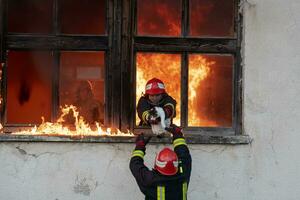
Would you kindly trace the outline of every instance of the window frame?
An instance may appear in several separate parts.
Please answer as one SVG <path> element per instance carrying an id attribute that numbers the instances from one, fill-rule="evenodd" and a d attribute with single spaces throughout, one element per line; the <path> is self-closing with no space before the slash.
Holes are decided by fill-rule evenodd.
<path id="1" fill-rule="evenodd" d="M 55 65 L 54 74 L 52 85 L 53 89 L 52 94 L 52 113 L 51 120 L 55 121 L 57 118 L 59 106 L 59 73 L 60 51 L 83 51 L 87 52 L 102 51 L 105 53 L 105 77 L 110 76 L 112 72 L 108 70 L 111 66 L 109 61 L 111 58 L 112 44 L 112 30 L 111 26 L 112 22 L 112 12 L 113 14 L 112 6 L 108 5 L 113 3 L 111 1 L 105 0 L 107 14 L 105 19 L 106 31 L 105 35 L 90 35 L 68 34 L 60 33 L 60 26 L 58 2 L 60 0 L 54 0 L 52 9 L 53 15 L 52 32 L 48 34 L 26 33 L 11 33 L 7 31 L 7 24 L 8 0 L 0 0 L 1 9 L 0 12 L 0 18 L 2 21 L 0 28 L 1 32 L 1 61 L 7 67 L 7 61 L 8 51 L 12 50 L 15 51 L 29 51 L 33 50 L 42 51 L 49 51 L 53 53 Z M 3 97 L 3 101 L 1 113 L 1 123 L 6 125 L 6 109 L 5 105 L 6 99 L 6 72 L 4 66 L 3 71 L 3 80 L 1 83 L 1 96 Z M 12 127 L 11 130 L 15 130 L 15 127 L 27 127 L 27 125 L 21 124 L 8 124 L 8 127 Z M 105 87 L 105 103 L 110 96 L 109 88 Z M 106 103 L 105 109 L 105 113 L 108 113 L 107 110 L 111 109 L 112 105 L 110 103 Z M 105 120 L 109 118 L 105 116 Z M 108 121 L 104 123 L 111 123 Z"/>
<path id="2" fill-rule="evenodd" d="M 135 23 L 131 24 L 134 31 L 133 35 L 132 50 L 134 52 L 132 56 L 133 63 L 131 68 L 133 80 L 132 81 L 132 87 L 134 88 L 131 99 L 135 101 L 134 108 L 136 107 L 135 96 L 136 81 L 135 77 L 136 67 L 135 56 L 137 52 L 166 53 L 178 53 L 182 55 L 181 77 L 181 123 L 187 136 L 191 136 L 193 141 L 198 141 L 200 143 L 215 143 L 215 141 L 210 141 L 210 139 L 217 139 L 221 143 L 229 143 L 235 139 L 248 140 L 245 142 L 249 144 L 250 138 L 243 134 L 242 119 L 242 84 L 243 84 L 241 56 L 242 26 L 242 15 L 239 11 L 239 0 L 234 0 L 235 11 L 234 16 L 234 37 L 197 37 L 189 36 L 189 0 L 182 0 L 182 9 L 181 36 L 176 37 L 172 36 L 142 36 L 136 35 L 137 31 L 137 0 L 131 2 L 132 13 L 133 13 L 132 19 Z M 188 97 L 187 93 L 188 77 L 188 54 L 195 54 L 193 53 L 206 54 L 232 55 L 234 59 L 233 74 L 232 122 L 233 124 L 232 128 L 218 127 L 187 127 L 187 107 Z M 132 125 L 135 132 L 150 132 L 149 128 L 136 127 L 134 119 Z M 230 138 L 228 142 L 221 141 L 227 137 Z M 135 111 L 133 115 L 135 118 Z"/>
<path id="3" fill-rule="evenodd" d="M 53 32 L 47 35 L 35 34 L 25 34 L 7 33 L 7 4 L 8 0 L 0 0 L 0 39 L 1 43 L 0 50 L 0 60 L 6 64 L 8 50 L 51 50 L 56 57 L 56 62 L 59 62 L 59 50 L 76 51 L 105 51 L 105 103 L 105 125 L 112 127 L 116 127 L 123 131 L 131 130 L 136 134 L 143 132 L 149 133 L 149 129 L 134 128 L 135 120 L 135 56 L 137 52 L 143 52 L 180 53 L 182 56 L 182 62 L 181 71 L 182 75 L 181 84 L 181 97 L 187 93 L 187 89 L 182 85 L 187 85 L 187 72 L 185 68 L 188 63 L 188 53 L 200 53 L 209 54 L 222 53 L 234 55 L 234 64 L 233 68 L 234 74 L 233 97 L 233 116 L 234 130 L 228 130 L 228 128 L 212 128 L 208 127 L 183 129 L 189 143 L 206 144 L 249 144 L 251 140 L 248 135 L 243 134 L 242 107 L 243 97 L 242 92 L 243 78 L 242 74 L 243 70 L 241 55 L 242 27 L 242 14 L 238 11 L 240 0 L 234 0 L 236 10 L 234 16 L 235 29 L 236 38 L 208 38 L 188 37 L 189 23 L 189 0 L 182 0 L 182 21 L 181 25 L 182 33 L 181 37 L 168 37 L 136 36 L 136 28 L 137 0 L 122 1 L 112 0 L 106 0 L 106 35 L 85 35 L 59 34 L 58 3 L 59 0 L 54 0 L 53 11 Z M 118 143 L 127 142 L 134 142 L 134 138 L 130 137 L 89 137 L 81 138 L 38 136 L 14 136 L 5 134 L 0 136 L 0 141 L 34 141 L 77 142 L 114 142 Z M 54 89 L 53 94 L 53 120 L 57 117 L 58 101 L 58 75 L 53 82 Z M 6 82 L 4 74 L 6 74 L 4 66 L 2 75 L 3 77 L 1 84 L 1 94 L 4 100 L 1 109 L 1 123 L 5 118 L 5 108 Z M 181 121 L 186 118 L 187 108 L 184 101 L 181 106 Z M 161 139 L 155 138 L 151 141 L 159 143 L 168 143 L 172 140 L 168 137 Z M 56 66 L 58 71 L 58 64 Z"/>

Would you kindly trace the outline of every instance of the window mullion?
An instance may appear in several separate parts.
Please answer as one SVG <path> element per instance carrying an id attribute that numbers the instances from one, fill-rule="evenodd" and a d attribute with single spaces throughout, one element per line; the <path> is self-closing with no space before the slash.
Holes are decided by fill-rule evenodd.
<path id="1" fill-rule="evenodd" d="M 4 4 L 4 0 L 0 0 L 0 61 L 3 62 L 4 60 L 5 51 L 4 48 L 5 48 L 4 45 L 4 32 L 5 34 L 4 29 L 5 31 L 4 23 L 5 25 L 4 20 L 5 16 L 4 15 L 5 8 Z"/>
<path id="2" fill-rule="evenodd" d="M 121 113 L 120 111 L 121 119 L 121 130 L 130 129 L 131 125 L 131 120 L 132 116 L 132 104 L 133 100 L 132 95 L 133 91 L 131 83 L 132 77 L 132 53 L 133 55 L 132 48 L 133 33 L 132 29 L 134 24 L 132 19 L 133 15 L 132 14 L 133 5 L 131 1 L 126 1 L 123 3 L 122 14 L 122 38 L 121 67 L 121 105 Z"/>
<path id="3" fill-rule="evenodd" d="M 188 36 L 189 32 L 189 0 L 182 0 L 182 27 L 181 25 L 182 31 L 182 36 L 184 37 Z"/>
<path id="4" fill-rule="evenodd" d="M 109 76 L 111 80 L 111 81 L 108 82 L 110 85 L 109 93 L 111 98 L 110 101 L 111 102 L 110 109 L 111 114 L 110 125 L 116 128 L 120 128 L 120 113 L 121 105 L 120 92 L 119 92 L 121 84 L 121 44 L 122 44 L 121 40 L 122 18 L 122 2 L 117 0 L 113 0 L 113 18 L 112 35 L 111 52 L 110 63 Z"/>
<path id="5" fill-rule="evenodd" d="M 182 128 L 183 127 L 187 127 L 187 121 L 188 101 L 188 57 L 187 52 L 185 52 L 182 54 L 181 65 L 181 103 L 182 104 L 177 106 L 181 106 L 181 119 L 180 119 Z"/>
<path id="6" fill-rule="evenodd" d="M 5 60 L 5 56 L 6 54 L 4 37 L 5 35 L 5 31 L 6 19 L 5 15 L 6 1 L 4 0 L 0 0 L 0 72 L 1 70 L 0 79 L 0 96 L 1 94 L 0 101 L 1 99 L 0 110 L 1 114 L 0 119 L 0 123 L 4 124 L 5 97 L 5 75 L 4 77 L 5 69 L 5 65 L 4 67 Z"/>
<path id="7" fill-rule="evenodd" d="M 53 75 L 52 73 L 52 107 L 51 118 L 52 122 L 56 121 L 58 115 L 59 105 L 59 67 L 60 61 L 59 63 L 60 56 L 60 52 L 56 50 L 52 51 L 52 53 L 54 61 L 54 68 L 52 71 Z M 54 0 L 53 3 L 53 11 L 52 9 L 53 15 L 53 20 L 52 33 L 57 36 L 59 34 L 58 25 L 58 0 Z"/>
<path id="8" fill-rule="evenodd" d="M 53 29 L 52 31 L 54 35 L 58 35 L 59 33 L 59 28 L 58 23 L 59 25 L 58 19 L 59 21 L 58 15 L 59 11 L 58 0 L 54 0 L 53 5 L 53 25 L 52 29 Z"/>
<path id="9" fill-rule="evenodd" d="M 59 104 L 59 81 L 60 83 L 59 75 L 60 57 L 60 52 L 58 51 L 52 51 L 52 53 L 54 61 L 54 68 L 52 71 L 53 75 L 52 76 L 52 111 L 51 120 L 55 122 L 58 116 Z"/>
<path id="10" fill-rule="evenodd" d="M 234 103 L 233 108 L 234 112 L 233 119 L 234 124 L 233 125 L 235 129 L 235 132 L 237 135 L 242 134 L 243 129 L 242 131 L 243 115 L 242 117 L 243 109 L 242 105 L 243 99 L 243 91 L 242 93 L 243 85 L 243 63 L 241 53 L 242 35 L 243 19 L 241 14 L 238 10 L 239 8 L 239 4 L 240 0 L 235 0 L 235 9 L 237 9 L 235 12 L 235 26 L 236 32 L 235 30 L 236 36 L 237 37 L 236 44 L 237 48 L 235 56 L 234 73 L 234 88 L 233 92 L 234 96 Z"/>

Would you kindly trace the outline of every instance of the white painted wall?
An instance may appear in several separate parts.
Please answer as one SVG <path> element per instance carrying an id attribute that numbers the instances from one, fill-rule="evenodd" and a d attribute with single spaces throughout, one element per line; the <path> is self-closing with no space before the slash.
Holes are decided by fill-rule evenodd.
<path id="1" fill-rule="evenodd" d="M 232 146 L 224 145 L 190 145 L 193 161 L 193 168 L 191 182 L 189 190 L 189 199 L 196 200 L 300 200 L 300 194 L 300 132 L 300 21 L 300 0 L 247 0 L 255 5 L 245 4 L 245 33 L 244 60 L 245 64 L 244 89 L 245 102 L 244 107 L 245 132 L 251 136 L 254 140 L 251 145 Z M 143 198 L 128 168 L 129 159 L 133 144 L 89 144 L 67 143 L 0 143 L 0 200 L 100 200 L 104 199 L 115 200 L 134 200 Z M 147 163 L 152 166 L 153 154 L 163 146 L 149 145 L 146 157 Z"/>

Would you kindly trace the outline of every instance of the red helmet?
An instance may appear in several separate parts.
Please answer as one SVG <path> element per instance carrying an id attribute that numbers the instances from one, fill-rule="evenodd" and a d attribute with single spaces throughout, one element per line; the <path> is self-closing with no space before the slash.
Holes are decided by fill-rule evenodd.
<path id="1" fill-rule="evenodd" d="M 164 175 L 174 175 L 177 173 L 178 169 L 178 158 L 176 153 L 172 150 L 168 148 L 165 148 L 161 150 L 157 156 L 156 155 L 154 169 L 155 169 L 159 172 Z"/>
<path id="2" fill-rule="evenodd" d="M 151 95 L 160 94 L 165 93 L 165 88 L 164 83 L 160 80 L 156 78 L 152 78 L 154 79 L 149 80 L 147 83 L 145 88 L 146 94 Z"/>

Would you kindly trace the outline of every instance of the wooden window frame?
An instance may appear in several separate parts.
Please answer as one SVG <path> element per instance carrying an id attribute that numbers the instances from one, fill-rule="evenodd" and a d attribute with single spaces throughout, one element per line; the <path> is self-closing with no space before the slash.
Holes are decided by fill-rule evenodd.
<path id="1" fill-rule="evenodd" d="M 149 52 L 178 53 L 182 55 L 182 61 L 181 96 L 187 93 L 187 75 L 188 53 L 217 54 L 229 54 L 234 56 L 235 63 L 233 69 L 234 73 L 233 104 L 233 128 L 186 128 L 185 132 L 189 143 L 230 144 L 247 144 L 251 142 L 249 136 L 243 134 L 242 107 L 242 85 L 243 83 L 241 57 L 240 53 L 241 49 L 242 33 L 242 16 L 238 11 L 240 0 L 235 0 L 235 38 L 200 38 L 188 36 L 189 24 L 189 0 L 182 0 L 182 21 L 181 25 L 182 33 L 179 37 L 136 36 L 136 27 L 137 0 L 106 0 L 106 35 L 81 35 L 63 34 L 59 33 L 60 23 L 58 17 L 59 10 L 58 5 L 58 0 L 54 0 L 53 9 L 53 33 L 45 35 L 35 34 L 7 33 L 7 4 L 8 0 L 0 0 L 0 58 L 1 63 L 5 63 L 7 59 L 7 50 L 46 50 L 53 51 L 56 59 L 56 70 L 58 70 L 59 55 L 59 51 L 105 51 L 105 81 L 106 85 L 105 90 L 105 100 L 106 104 L 105 109 L 105 125 L 118 128 L 124 131 L 128 129 L 137 133 L 148 130 L 136 128 L 135 125 L 135 56 L 137 52 Z M 81 142 L 134 142 L 134 138 L 130 137 L 89 137 L 81 138 L 59 137 L 37 136 L 13 136 L 8 134 L 0 135 L 0 141 L 30 141 Z M 58 82 L 59 78 L 57 75 L 53 81 L 53 100 L 52 120 L 56 119 L 58 107 Z M 1 109 L 1 123 L 5 122 L 6 77 L 4 75 L 1 84 L 1 94 L 4 100 Z M 182 125 L 186 127 L 187 105 L 187 96 L 186 99 L 182 99 L 181 116 Z M 161 143 L 170 142 L 170 138 L 158 139 L 155 138 L 151 141 Z M 4 66 L 2 75 L 6 74 Z"/>

